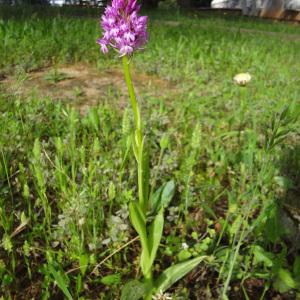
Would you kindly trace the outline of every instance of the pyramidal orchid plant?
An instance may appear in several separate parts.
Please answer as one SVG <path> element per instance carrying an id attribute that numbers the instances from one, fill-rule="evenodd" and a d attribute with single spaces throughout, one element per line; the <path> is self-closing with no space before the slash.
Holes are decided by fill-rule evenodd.
<path id="1" fill-rule="evenodd" d="M 137 164 L 138 184 L 138 200 L 129 202 L 129 214 L 131 223 L 138 234 L 141 244 L 140 267 L 144 277 L 143 282 L 135 280 L 129 282 L 123 287 L 121 299 L 125 300 L 150 299 L 155 299 L 155 295 L 160 295 L 163 293 L 177 281 L 184 276 L 207 257 L 201 256 L 174 265 L 163 271 L 157 278 L 153 278 L 153 266 L 162 237 L 163 233 L 164 219 L 164 210 L 170 202 L 174 194 L 175 189 L 175 185 L 173 181 L 166 182 L 153 193 L 149 193 L 149 158 L 146 143 L 146 137 L 143 133 L 143 124 L 140 111 L 139 104 L 136 97 L 130 73 L 129 65 L 134 52 L 143 49 L 148 40 L 147 27 L 148 17 L 138 15 L 140 8 L 136 0 L 112 0 L 112 4 L 107 6 L 101 20 L 101 25 L 103 32 L 103 36 L 97 41 L 101 48 L 101 50 L 105 55 L 111 49 L 117 52 L 123 63 L 125 79 L 127 85 L 134 118 L 134 132 L 131 138 L 132 147 Z"/>

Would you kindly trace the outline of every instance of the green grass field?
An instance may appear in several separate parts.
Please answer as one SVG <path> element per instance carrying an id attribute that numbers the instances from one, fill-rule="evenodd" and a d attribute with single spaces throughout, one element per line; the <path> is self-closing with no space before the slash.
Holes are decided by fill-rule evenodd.
<path id="1" fill-rule="evenodd" d="M 212 259 L 201 264 L 169 291 L 175 299 L 300 299 L 300 238 L 299 234 L 300 198 L 300 136 L 298 115 L 300 111 L 300 25 L 253 19 L 159 11 L 150 13 L 149 42 L 144 51 L 136 54 L 132 62 L 148 139 L 151 143 L 151 186 L 153 190 L 168 180 L 176 180 L 176 194 L 165 214 L 166 221 L 162 243 L 155 264 L 154 276 L 170 264 L 200 255 L 209 255 Z M 35 12 L 29 9 L 5 7 L 0 13 L 0 108 L 0 276 L 2 299 L 120 299 L 121 288 L 128 279 L 140 277 L 138 256 L 140 251 L 135 232 L 129 224 L 127 204 L 137 198 L 135 161 L 128 142 L 132 122 L 129 104 L 122 83 L 113 86 L 119 77 L 122 62 L 113 55 L 103 56 L 95 40 L 101 35 L 98 20 L 91 11 L 87 17 L 59 16 L 57 10 Z M 79 65 L 90 71 L 90 83 L 93 79 L 105 80 L 106 84 L 94 98 L 96 104 L 81 112 L 80 107 L 87 104 L 81 99 L 82 87 L 73 87 L 74 95 L 60 101 L 44 94 L 43 89 L 29 81 L 39 72 L 44 72 L 38 84 L 60 90 L 68 79 L 59 69 Z M 235 74 L 249 71 L 252 81 L 242 88 L 232 81 Z"/>

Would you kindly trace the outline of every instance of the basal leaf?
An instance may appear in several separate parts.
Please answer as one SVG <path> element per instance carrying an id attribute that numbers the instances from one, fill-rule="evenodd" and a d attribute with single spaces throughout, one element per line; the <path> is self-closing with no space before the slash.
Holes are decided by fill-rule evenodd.
<path id="1" fill-rule="evenodd" d="M 142 243 L 146 241 L 147 241 L 146 224 L 146 220 L 144 215 L 142 211 L 137 202 L 130 202 L 129 205 L 129 213 L 131 222 L 135 230 L 136 230 L 140 237 L 142 241 Z"/>
<path id="2" fill-rule="evenodd" d="M 148 208 L 149 198 L 149 180 L 150 176 L 149 161 L 149 155 L 147 147 L 145 146 L 145 142 L 143 139 L 143 145 L 142 164 L 143 186 L 143 196 L 145 204 L 146 209 Z"/>
<path id="3" fill-rule="evenodd" d="M 155 283 L 155 288 L 157 292 L 163 292 L 167 290 L 169 288 L 175 283 L 182 278 L 198 265 L 198 264 L 204 260 L 208 256 L 200 256 L 190 260 L 174 265 L 165 270 L 158 278 Z"/>
<path id="4" fill-rule="evenodd" d="M 168 207 L 174 195 L 175 191 L 175 184 L 174 180 L 171 180 L 166 183 L 162 185 L 159 189 L 155 191 L 151 198 L 151 206 L 154 213 L 158 212 L 161 208 L 165 208 Z"/>
<path id="5" fill-rule="evenodd" d="M 150 227 L 149 234 L 149 239 L 150 255 L 150 259 L 149 263 L 148 270 L 149 271 L 155 259 L 156 255 L 161 239 L 163 231 L 164 222 L 163 209 L 161 209 L 158 214 L 157 214 Z"/>
<path id="6" fill-rule="evenodd" d="M 144 215 L 138 203 L 136 202 L 130 202 L 129 207 L 129 213 L 131 222 L 134 228 L 137 232 L 140 238 L 142 246 L 141 265 L 142 270 L 145 275 L 145 268 L 146 270 L 149 263 L 150 256 L 148 242 L 147 237 L 146 224 L 146 220 Z"/>
<path id="7" fill-rule="evenodd" d="M 161 199 L 161 207 L 165 207 L 164 208 L 168 207 L 168 206 L 172 199 L 175 193 L 175 184 L 174 180 L 171 180 L 166 183 L 162 192 Z"/>
<path id="8" fill-rule="evenodd" d="M 161 196 L 163 189 L 165 185 L 165 184 L 161 186 L 152 194 L 150 201 L 152 211 L 154 212 L 158 211 L 159 204 L 161 203 Z"/>

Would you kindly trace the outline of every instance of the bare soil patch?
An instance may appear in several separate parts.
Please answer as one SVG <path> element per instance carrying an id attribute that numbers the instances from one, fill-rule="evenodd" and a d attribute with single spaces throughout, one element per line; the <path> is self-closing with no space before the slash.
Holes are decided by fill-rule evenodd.
<path id="1" fill-rule="evenodd" d="M 46 68 L 19 76 L 10 76 L 1 80 L 2 85 L 7 92 L 26 97 L 33 94 L 42 97 L 48 97 L 54 100 L 64 101 L 80 109 L 81 113 L 85 113 L 88 107 L 109 101 L 117 101 L 119 106 L 122 107 L 128 102 L 128 94 L 122 70 L 114 68 L 106 71 L 102 71 L 83 64 L 61 66 Z M 176 87 L 169 81 L 145 74 L 141 74 L 133 70 L 132 73 L 137 94 L 146 97 L 159 97 L 176 93 Z"/>

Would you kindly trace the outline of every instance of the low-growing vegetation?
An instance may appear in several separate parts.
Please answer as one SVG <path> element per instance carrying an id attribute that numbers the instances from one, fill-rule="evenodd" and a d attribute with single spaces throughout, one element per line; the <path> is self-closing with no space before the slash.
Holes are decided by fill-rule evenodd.
<path id="1" fill-rule="evenodd" d="M 165 212 L 164 232 L 154 265 L 154 277 L 171 264 L 202 255 L 209 257 L 167 292 L 175 299 L 298 299 L 300 295 L 300 207 L 299 203 L 300 189 L 299 101 L 300 95 L 300 27 L 293 24 L 275 24 L 269 21 L 194 14 L 151 12 L 149 24 L 150 39 L 145 51 L 136 54 L 133 60 L 134 80 L 137 84 L 139 103 L 145 124 L 144 129 L 149 144 L 151 159 L 151 190 L 155 190 L 168 181 L 175 181 L 175 194 Z M 120 60 L 111 54 L 106 57 L 100 53 L 96 40 L 100 37 L 99 21 L 90 14 L 80 18 L 58 14 L 59 10 L 47 8 L 51 12 L 47 17 L 43 11 L 6 7 L 0 21 L 0 276 L 2 299 L 120 299 L 122 287 L 129 279 L 142 277 L 139 267 L 140 244 L 136 233 L 129 223 L 128 204 L 137 198 L 135 159 L 130 144 L 133 125 L 125 87 L 119 82 Z M 74 72 L 68 76 L 66 69 L 79 67 L 95 77 L 95 88 L 100 94 L 89 93 L 86 87 L 93 80 L 92 76 L 81 86 Z M 235 84 L 232 77 L 241 72 L 250 72 L 252 79 L 245 87 Z M 71 93 L 45 94 L 47 89 L 70 89 Z M 12 15 L 13 9 L 18 9 L 18 15 Z"/>

